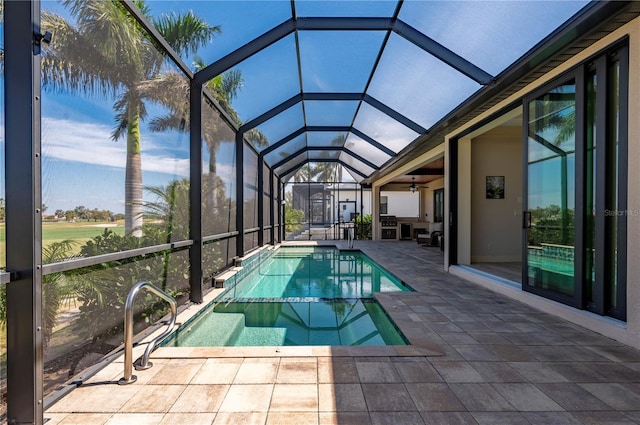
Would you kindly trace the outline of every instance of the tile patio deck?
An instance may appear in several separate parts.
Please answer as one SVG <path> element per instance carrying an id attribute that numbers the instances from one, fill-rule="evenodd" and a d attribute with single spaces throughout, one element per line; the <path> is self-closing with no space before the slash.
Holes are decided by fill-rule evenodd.
<path id="1" fill-rule="evenodd" d="M 353 349 L 342 347 L 285 347 L 277 352 L 272 348 L 158 349 L 152 356 L 154 368 L 136 372 L 139 381 L 129 386 L 117 386 L 124 365 L 116 360 L 45 412 L 46 424 L 136 424 L 208 424 L 426 424 L 640 424 L 640 351 L 465 281 L 442 271 L 442 253 L 436 248 L 421 247 L 414 242 L 378 242 L 356 241 L 356 246 L 414 288 L 417 292 L 380 295 L 379 300 L 413 345 L 395 349 L 389 347 Z"/>

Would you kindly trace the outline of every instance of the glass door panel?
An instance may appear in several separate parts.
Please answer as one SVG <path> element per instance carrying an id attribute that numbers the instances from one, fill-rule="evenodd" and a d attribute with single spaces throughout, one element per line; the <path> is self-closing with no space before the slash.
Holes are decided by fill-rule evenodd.
<path id="1" fill-rule="evenodd" d="M 311 223 L 316 225 L 321 224 L 325 224 L 325 218 L 324 214 L 325 210 L 323 200 L 311 199 Z"/>
<path id="2" fill-rule="evenodd" d="M 527 187 L 528 225 L 526 255 L 527 267 L 524 282 L 525 290 L 545 293 L 552 298 L 574 298 L 576 291 L 574 282 L 575 208 L 575 135 L 576 121 L 575 82 L 572 80 L 553 89 L 528 103 Z"/>

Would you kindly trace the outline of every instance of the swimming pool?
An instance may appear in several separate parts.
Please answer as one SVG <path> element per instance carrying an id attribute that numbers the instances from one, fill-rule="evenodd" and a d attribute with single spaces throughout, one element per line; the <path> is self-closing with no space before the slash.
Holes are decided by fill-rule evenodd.
<path id="1" fill-rule="evenodd" d="M 295 345 L 406 345 L 407 341 L 373 297 L 374 292 L 412 291 L 405 284 L 358 251 L 341 251 L 335 248 L 321 247 L 281 247 L 271 257 L 258 263 L 253 270 L 231 285 L 198 315 L 184 324 L 162 346 L 272 346 Z"/>

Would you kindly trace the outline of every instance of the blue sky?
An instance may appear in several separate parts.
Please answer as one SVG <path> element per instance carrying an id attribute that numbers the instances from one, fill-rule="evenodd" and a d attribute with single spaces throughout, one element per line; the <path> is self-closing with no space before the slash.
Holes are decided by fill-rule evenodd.
<path id="1" fill-rule="evenodd" d="M 124 172 L 125 140 L 113 142 L 109 137 L 114 125 L 113 99 L 101 99 L 46 92 L 43 96 L 43 200 L 51 214 L 56 209 L 73 209 L 76 205 L 122 212 L 124 199 Z M 406 1 L 400 13 L 400 18 L 494 75 L 498 73 L 580 8 L 585 2 L 555 1 Z M 426 54 L 397 35 L 393 35 L 371 82 L 370 94 L 427 128 L 480 87 Z M 349 34 L 325 32 L 300 32 L 303 89 L 313 91 L 361 91 L 369 76 L 368 71 L 375 60 L 382 39 L 380 34 L 355 32 Z M 211 63 L 290 17 L 290 1 L 175 1 L 149 0 L 152 15 L 192 10 L 209 24 L 222 26 L 222 34 L 198 53 L 206 63 Z M 300 91 L 295 45 L 291 35 L 239 65 L 245 83 L 233 105 L 243 120 L 248 120 Z M 188 136 L 174 132 L 162 134 L 152 133 L 143 124 L 142 135 L 144 186 L 166 185 L 170 180 L 188 176 Z M 297 16 L 388 16 L 395 9 L 395 2 L 379 1 L 308 1 L 296 3 Z M 370 107 L 364 106 L 355 121 L 355 126 L 397 152 L 417 135 Z M 309 121 L 321 121 L 337 109 L 328 104 L 310 107 Z M 278 122 L 263 125 L 266 136 L 282 137 Z M 43 0 L 42 7 L 68 16 L 57 2 Z M 150 117 L 162 114 L 161 107 L 150 107 Z M 223 146 L 220 156 L 229 157 L 230 146 Z M 287 127 L 294 129 L 302 125 L 302 118 L 301 123 L 287 122 Z M 186 65 L 192 66 L 193 58 L 184 58 Z"/>

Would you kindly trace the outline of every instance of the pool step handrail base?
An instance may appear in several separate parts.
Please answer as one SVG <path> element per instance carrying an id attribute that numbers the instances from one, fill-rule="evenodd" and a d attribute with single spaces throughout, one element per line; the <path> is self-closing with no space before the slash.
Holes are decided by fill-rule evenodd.
<path id="1" fill-rule="evenodd" d="M 148 360 L 151 353 L 158 343 L 172 332 L 175 326 L 177 315 L 177 302 L 173 297 L 149 282 L 142 281 L 134 285 L 131 289 L 128 295 L 125 303 L 124 320 L 124 376 L 117 382 L 121 385 L 131 384 L 138 379 L 132 374 L 134 365 L 133 358 L 133 305 L 135 297 L 142 288 L 155 294 L 169 303 L 171 310 L 171 318 L 167 328 L 164 332 L 153 339 L 148 343 L 143 355 L 137 362 L 136 370 L 142 370 L 150 368 L 152 365 Z"/>

